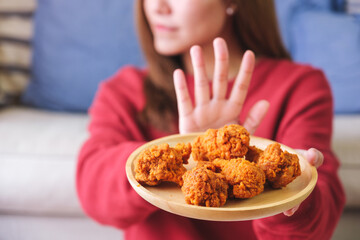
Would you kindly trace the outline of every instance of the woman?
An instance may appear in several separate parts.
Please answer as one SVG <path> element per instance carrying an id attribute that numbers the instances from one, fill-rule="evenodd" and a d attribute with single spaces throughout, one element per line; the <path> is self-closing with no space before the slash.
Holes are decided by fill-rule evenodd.
<path id="1" fill-rule="evenodd" d="M 292 63 L 280 40 L 272 1 L 256 0 L 181 0 L 139 0 L 137 5 L 138 27 L 141 42 L 148 64 L 146 72 L 129 66 L 124 68 L 102 84 L 90 111 L 91 121 L 89 128 L 90 136 L 80 152 L 77 173 L 77 186 L 79 198 L 86 213 L 99 222 L 125 230 L 125 236 L 129 239 L 270 239 L 276 238 L 287 239 L 301 238 L 314 239 L 329 239 L 341 214 L 344 204 L 344 194 L 337 175 L 338 163 L 330 148 L 332 117 L 332 101 L 330 89 L 322 73 L 308 66 L 302 66 Z M 178 132 L 185 133 L 220 127 L 230 123 L 242 123 L 252 134 L 275 140 L 291 147 L 310 150 L 303 152 L 310 163 L 318 167 L 319 179 L 313 193 L 299 206 L 276 216 L 251 221 L 235 222 L 215 222 L 190 219 L 163 211 L 149 204 L 133 191 L 126 178 L 125 163 L 131 152 L 147 141 Z"/>

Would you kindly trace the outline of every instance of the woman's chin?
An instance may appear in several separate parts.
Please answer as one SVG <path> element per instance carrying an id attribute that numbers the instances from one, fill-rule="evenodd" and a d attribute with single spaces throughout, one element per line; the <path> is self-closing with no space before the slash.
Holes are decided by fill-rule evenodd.
<path id="1" fill-rule="evenodd" d="M 165 56 L 172 56 L 181 54 L 185 51 L 184 50 L 177 47 L 171 46 L 173 45 L 163 44 L 158 44 L 160 45 L 155 45 L 155 49 L 158 54 Z"/>
<path id="2" fill-rule="evenodd" d="M 168 49 L 156 49 L 157 53 L 164 56 L 172 56 L 180 54 L 178 53 L 180 52 L 174 51 L 172 51 Z"/>

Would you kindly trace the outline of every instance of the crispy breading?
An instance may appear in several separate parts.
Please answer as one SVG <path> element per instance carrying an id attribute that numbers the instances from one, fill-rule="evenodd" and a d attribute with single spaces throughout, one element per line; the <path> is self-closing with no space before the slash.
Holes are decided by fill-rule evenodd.
<path id="1" fill-rule="evenodd" d="M 302 173 L 301 172 L 298 156 L 296 154 L 292 154 L 286 151 L 282 151 L 281 147 L 279 143 L 274 143 L 267 146 L 267 147 L 261 155 L 257 163 L 257 164 L 265 173 L 267 180 L 273 188 L 280 188 L 284 187 L 294 180 L 298 176 Z"/>
<path id="2" fill-rule="evenodd" d="M 245 159 L 251 162 L 257 163 L 259 158 L 260 158 L 260 156 L 263 152 L 264 151 L 260 149 L 255 146 L 249 146 L 248 149 L 248 151 L 245 157 Z"/>
<path id="3" fill-rule="evenodd" d="M 156 146 L 156 145 L 144 150 L 135 161 L 135 177 L 138 182 L 152 186 L 157 185 L 164 181 L 169 182 L 174 182 L 181 186 L 183 182 L 182 179 L 182 175 L 186 172 L 186 168 L 182 165 L 187 163 L 191 152 L 191 143 L 185 144 L 178 144 L 173 148 L 169 146 L 170 145 L 166 143 Z"/>
<path id="4" fill-rule="evenodd" d="M 180 152 L 182 156 L 183 162 L 183 164 L 188 164 L 188 160 L 190 156 L 192 151 L 191 145 L 190 143 L 184 144 L 186 143 L 177 143 L 174 148 Z"/>
<path id="5" fill-rule="evenodd" d="M 216 167 L 209 162 L 204 164 L 200 164 L 196 167 L 186 172 L 183 176 L 184 183 L 181 189 L 185 196 L 185 200 L 188 204 L 211 207 L 218 207 L 223 206 L 226 202 L 228 194 L 228 185 L 224 175 L 220 173 L 215 173 Z"/>
<path id="6" fill-rule="evenodd" d="M 213 161 L 214 164 L 220 167 L 230 187 L 229 193 L 229 197 L 240 198 L 250 198 L 255 196 L 263 192 L 266 179 L 265 174 L 256 164 L 248 161 L 243 158 L 238 158 L 229 160 L 217 159 Z"/>
<path id="7" fill-rule="evenodd" d="M 240 125 L 233 124 L 225 126 L 219 129 L 210 129 L 205 132 L 205 134 L 198 137 L 194 140 L 192 147 L 192 156 L 195 161 L 212 161 L 217 158 L 226 159 L 228 160 L 232 158 L 244 157 L 248 150 L 249 143 L 250 137 L 249 132 L 245 128 Z"/>

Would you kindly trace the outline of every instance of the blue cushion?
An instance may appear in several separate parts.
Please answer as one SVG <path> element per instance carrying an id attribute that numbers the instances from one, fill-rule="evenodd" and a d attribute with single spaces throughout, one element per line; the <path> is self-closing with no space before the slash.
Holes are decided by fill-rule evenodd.
<path id="1" fill-rule="evenodd" d="M 38 0 L 38 6 L 35 16 L 35 30 L 33 44 L 33 76 L 29 86 L 22 99 L 24 103 L 43 108 L 55 110 L 78 111 L 86 111 L 91 104 L 99 83 L 116 72 L 118 68 L 125 64 L 143 65 L 143 60 L 139 48 L 134 28 L 133 11 L 133 0 L 43 0 Z"/>
<path id="2" fill-rule="evenodd" d="M 300 12 L 304 11 L 304 9 L 308 10 L 310 9 L 314 10 L 329 11 L 333 6 L 335 1 L 345 1 L 343 0 L 285 0 L 287 1 L 281 0 L 275 0 L 275 6 L 278 18 L 278 20 L 282 35 L 283 39 L 285 45 L 290 48 L 291 29 L 293 18 Z"/>
<path id="3" fill-rule="evenodd" d="M 347 15 L 321 11 L 305 11 L 295 17 L 292 29 L 291 52 L 295 61 L 306 63 L 310 63 L 314 66 L 323 69 L 331 85 L 334 94 L 335 104 L 335 113 L 360 113 L 360 45 L 360 23 L 354 17 Z"/>
<path id="4" fill-rule="evenodd" d="M 360 113 L 360 71 L 358 66 L 360 66 L 360 20 L 354 16 L 345 14 L 345 0 L 291 0 L 287 1 L 279 0 L 275 0 L 279 23 L 282 35 L 286 46 L 295 61 L 302 63 L 310 64 L 323 70 L 330 82 L 333 91 L 335 102 L 335 113 Z"/>

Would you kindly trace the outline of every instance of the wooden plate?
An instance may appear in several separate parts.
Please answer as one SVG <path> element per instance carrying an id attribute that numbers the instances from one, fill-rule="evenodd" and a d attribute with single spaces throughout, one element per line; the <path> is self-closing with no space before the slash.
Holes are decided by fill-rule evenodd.
<path id="1" fill-rule="evenodd" d="M 180 188 L 174 184 L 168 183 L 164 183 L 153 187 L 140 185 L 135 179 L 134 165 L 134 161 L 143 150 L 153 145 L 158 145 L 163 143 L 167 143 L 171 146 L 175 146 L 179 142 L 190 142 L 201 133 L 195 133 L 183 135 L 174 135 L 162 138 L 149 142 L 135 150 L 129 157 L 126 164 L 126 171 L 129 182 L 134 189 L 139 195 L 150 203 L 159 208 L 172 213 L 191 218 L 206 220 L 223 221 L 231 221 L 248 220 L 262 218 L 278 214 L 287 210 L 301 203 L 312 191 L 316 185 L 317 177 L 317 172 L 316 168 L 310 165 L 302 156 L 298 154 L 300 162 L 302 174 L 284 188 L 280 189 L 268 189 L 256 196 L 252 198 L 244 200 L 238 199 L 228 200 L 224 206 L 220 207 L 207 207 L 190 205 L 185 202 L 184 196 Z M 270 140 L 251 136 L 250 145 L 254 145 L 261 149 L 265 149 L 266 146 L 274 142 Z M 190 157 L 189 164 L 185 165 L 187 169 L 194 168 L 196 164 Z M 284 145 L 280 145 L 282 149 L 297 154 L 294 150 Z"/>

